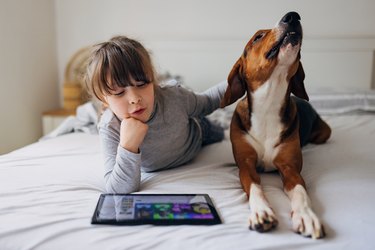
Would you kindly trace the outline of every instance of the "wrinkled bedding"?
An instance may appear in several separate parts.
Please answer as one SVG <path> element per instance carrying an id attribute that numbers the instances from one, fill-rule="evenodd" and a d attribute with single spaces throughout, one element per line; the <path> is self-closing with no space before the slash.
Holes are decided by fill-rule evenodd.
<path id="1" fill-rule="evenodd" d="M 316 213 L 321 217 L 326 229 L 327 237 L 321 240 L 306 238 L 291 232 L 290 206 L 287 196 L 283 193 L 281 181 L 277 173 L 261 175 L 264 190 L 279 220 L 279 224 L 276 230 L 262 234 L 248 230 L 249 207 L 238 177 L 238 169 L 234 164 L 228 132 L 224 141 L 205 147 L 193 161 L 181 167 L 160 172 L 143 173 L 142 180 L 141 193 L 206 193 L 210 195 L 223 221 L 222 225 L 208 226 L 125 226 L 91 225 L 90 220 L 100 193 L 104 192 L 103 173 L 98 135 L 86 133 L 73 133 L 65 134 L 35 143 L 0 157 L 0 250 L 23 249 L 161 249 L 216 249 L 320 249 L 375 249 L 375 218 L 373 214 L 375 203 L 375 115 L 370 114 L 354 114 L 324 117 L 333 129 L 332 139 L 325 145 L 308 145 L 303 150 L 304 162 L 303 175 Z"/>

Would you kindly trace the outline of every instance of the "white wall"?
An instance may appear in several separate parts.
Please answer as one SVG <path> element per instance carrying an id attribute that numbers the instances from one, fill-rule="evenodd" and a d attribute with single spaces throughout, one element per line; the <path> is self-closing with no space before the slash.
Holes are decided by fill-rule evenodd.
<path id="1" fill-rule="evenodd" d="M 173 74 L 181 74 L 187 84 L 198 90 L 202 90 L 227 77 L 228 72 L 242 51 L 245 44 L 252 34 L 260 28 L 269 28 L 275 24 L 282 15 L 291 10 L 298 11 L 302 17 L 305 38 L 303 48 L 303 61 L 307 77 L 307 88 L 320 87 L 357 87 L 365 90 L 374 85 L 375 14 L 375 1 L 369 0 L 261 0 L 75 0 L 0 0 L 0 115 L 1 119 L 0 132 L 0 154 L 4 153 L 37 140 L 42 134 L 41 112 L 58 107 L 62 100 L 59 90 L 62 86 L 65 66 L 71 55 L 81 47 L 108 39 L 115 35 L 123 34 L 141 40 L 153 53 L 157 68 L 161 71 L 169 70 Z"/>
<path id="2" fill-rule="evenodd" d="M 17 148 L 36 141 L 42 135 L 41 115 L 43 111 L 58 107 L 58 85 L 55 30 L 54 9 L 54 1 L 46 0 L 0 0 L 0 104 L 0 155 Z"/>
<path id="3" fill-rule="evenodd" d="M 61 84 L 65 65 L 71 55 L 80 47 L 108 39 L 113 35 L 124 34 L 140 40 L 153 52 L 157 66 L 161 71 L 168 70 L 173 74 L 182 74 L 187 84 L 198 90 L 204 89 L 218 81 L 225 78 L 249 38 L 258 28 L 271 28 L 287 11 L 294 10 L 300 13 L 304 30 L 303 61 L 307 76 L 308 88 L 354 88 L 367 89 L 372 85 L 373 53 L 375 46 L 375 0 L 298 0 L 219 0 L 158 0 L 56 0 L 58 47 L 59 78 Z"/>

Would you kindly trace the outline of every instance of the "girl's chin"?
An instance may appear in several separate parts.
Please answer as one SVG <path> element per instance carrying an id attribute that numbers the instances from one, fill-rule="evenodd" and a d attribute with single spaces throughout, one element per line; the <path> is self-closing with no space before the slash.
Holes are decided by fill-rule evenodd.
<path id="1" fill-rule="evenodd" d="M 131 117 L 145 123 L 148 121 L 150 116 L 148 114 L 144 113 L 140 115 L 133 115 L 129 116 Z"/>

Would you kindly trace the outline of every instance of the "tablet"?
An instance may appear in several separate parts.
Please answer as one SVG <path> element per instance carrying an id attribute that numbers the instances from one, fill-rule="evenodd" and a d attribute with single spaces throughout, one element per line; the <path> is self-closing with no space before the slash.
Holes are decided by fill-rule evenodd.
<path id="1" fill-rule="evenodd" d="M 136 225 L 146 224 L 163 225 L 212 225 L 221 223 L 220 218 L 210 198 L 207 194 L 101 194 L 99 199 L 91 221 L 92 224 Z"/>

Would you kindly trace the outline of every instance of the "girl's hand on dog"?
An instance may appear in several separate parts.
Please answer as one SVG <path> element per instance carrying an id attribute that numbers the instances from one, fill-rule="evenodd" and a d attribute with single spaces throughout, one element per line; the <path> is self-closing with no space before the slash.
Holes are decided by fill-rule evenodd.
<path id="1" fill-rule="evenodd" d="M 134 118 L 130 117 L 126 118 L 125 118 L 121 121 L 120 136 L 120 146 L 129 151 L 135 153 L 139 153 L 139 148 L 145 137 L 147 133 L 148 129 L 148 125 Z"/>

